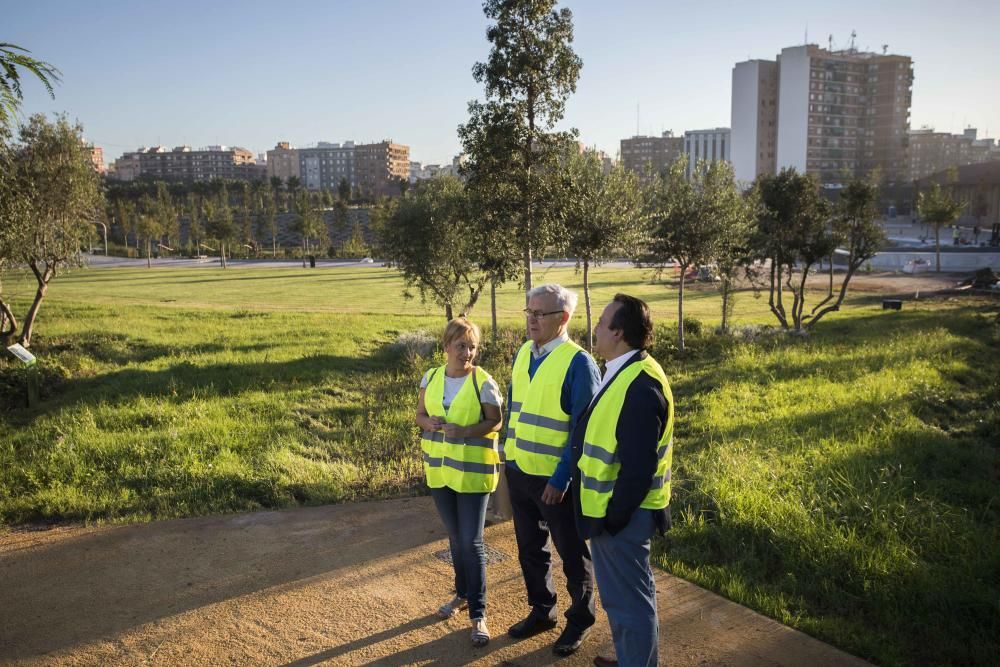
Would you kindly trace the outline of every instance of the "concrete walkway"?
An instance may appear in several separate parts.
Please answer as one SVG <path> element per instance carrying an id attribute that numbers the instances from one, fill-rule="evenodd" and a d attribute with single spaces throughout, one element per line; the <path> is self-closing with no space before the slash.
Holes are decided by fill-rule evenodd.
<path id="1" fill-rule="evenodd" d="M 488 621 L 495 638 L 485 649 L 470 646 L 468 620 L 463 616 L 439 622 L 431 612 L 451 595 L 451 566 L 435 555 L 447 547 L 440 523 L 427 497 L 99 528 L 63 528 L 36 532 L 16 531 L 0 535 L 0 664 L 140 665 L 413 665 L 585 665 L 612 644 L 603 611 L 595 631 L 576 655 L 559 660 L 550 652 L 557 630 L 517 643 L 503 633 L 527 611 L 510 522 L 487 528 L 487 543 L 500 560 L 488 566 Z M 660 663 L 674 665 L 862 665 L 866 663 L 684 581 L 659 572 L 657 582 L 662 627 Z M 556 585 L 565 590 L 561 572 Z"/>

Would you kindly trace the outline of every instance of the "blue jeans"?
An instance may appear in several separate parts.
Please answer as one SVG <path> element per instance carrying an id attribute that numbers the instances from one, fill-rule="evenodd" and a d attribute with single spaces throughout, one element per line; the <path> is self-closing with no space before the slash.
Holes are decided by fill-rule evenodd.
<path id="1" fill-rule="evenodd" d="M 652 512 L 638 508 L 628 523 L 616 536 L 605 532 L 590 539 L 595 573 L 602 604 L 608 616 L 618 662 L 622 667 L 653 666 L 658 665 L 658 625 L 655 584 L 650 562 L 650 539 L 655 529 Z"/>
<path id="2" fill-rule="evenodd" d="M 435 504 L 448 533 L 450 550 L 455 573 L 455 589 L 458 596 L 467 600 L 470 620 L 485 618 L 486 572 L 486 563 L 483 536 L 488 493 L 459 493 L 446 487 L 429 489 Z"/>

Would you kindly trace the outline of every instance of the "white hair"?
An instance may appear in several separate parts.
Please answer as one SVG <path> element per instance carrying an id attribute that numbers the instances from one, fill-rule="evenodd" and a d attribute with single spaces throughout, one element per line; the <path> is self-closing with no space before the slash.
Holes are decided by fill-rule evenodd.
<path id="1" fill-rule="evenodd" d="M 561 309 L 569 313 L 571 318 L 578 303 L 578 295 L 574 292 L 558 284 L 545 284 L 528 290 L 527 295 L 529 299 L 546 294 L 551 294 L 555 296 L 557 304 Z"/>

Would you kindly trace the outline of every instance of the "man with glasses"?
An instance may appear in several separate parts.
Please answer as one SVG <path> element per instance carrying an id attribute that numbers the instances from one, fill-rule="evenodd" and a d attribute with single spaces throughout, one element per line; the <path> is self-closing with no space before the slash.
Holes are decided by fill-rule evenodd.
<path id="1" fill-rule="evenodd" d="M 558 655 L 569 655 L 577 650 L 595 622 L 594 577 L 590 551 L 576 531 L 572 504 L 566 496 L 572 472 L 571 452 L 568 444 L 577 421 L 592 400 L 599 382 L 599 371 L 592 357 L 568 337 L 567 328 L 577 303 L 577 295 L 559 285 L 549 284 L 529 290 L 526 314 L 529 338 L 515 357 L 509 392 L 510 417 L 506 440 L 503 446 L 519 558 L 531 609 L 526 618 L 511 627 L 508 634 L 517 639 L 527 638 L 557 626 L 556 591 L 552 582 L 550 536 L 562 560 L 571 602 L 565 614 L 568 623 L 553 647 Z"/>

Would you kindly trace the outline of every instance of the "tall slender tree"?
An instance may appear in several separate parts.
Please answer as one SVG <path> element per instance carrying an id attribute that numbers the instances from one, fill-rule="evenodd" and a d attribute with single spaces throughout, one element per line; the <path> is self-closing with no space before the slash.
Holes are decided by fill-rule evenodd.
<path id="1" fill-rule="evenodd" d="M 60 81 L 61 72 L 49 63 L 33 58 L 27 49 L 10 43 L 0 43 L 0 128 L 13 128 L 23 97 L 21 82 L 22 70 L 34 75 L 43 85 L 50 97 L 54 99 L 53 84 Z"/>
<path id="2" fill-rule="evenodd" d="M 940 249 L 940 227 L 953 224 L 959 217 L 964 207 L 963 203 L 955 200 L 941 188 L 940 184 L 934 182 L 929 190 L 919 193 L 918 200 L 918 211 L 924 222 L 933 226 L 935 237 L 936 272 L 941 272 Z"/>
<path id="3" fill-rule="evenodd" d="M 485 0 L 484 13 L 492 23 L 487 30 L 487 39 L 493 45 L 488 59 L 473 66 L 474 79 L 485 86 L 486 104 L 475 101 L 469 104 L 470 118 L 460 131 L 472 174 L 480 174 L 483 167 L 478 163 L 492 161 L 496 157 L 484 156 L 483 152 L 505 152 L 506 175 L 517 198 L 509 216 L 510 234 L 514 236 L 522 251 L 525 290 L 532 288 L 532 263 L 535 252 L 554 240 L 553 222 L 556 216 L 547 204 L 540 171 L 553 167 L 566 137 L 551 131 L 564 115 L 566 99 L 575 91 L 582 62 L 572 49 L 573 34 L 572 13 L 568 8 L 556 9 L 556 0 Z"/>

